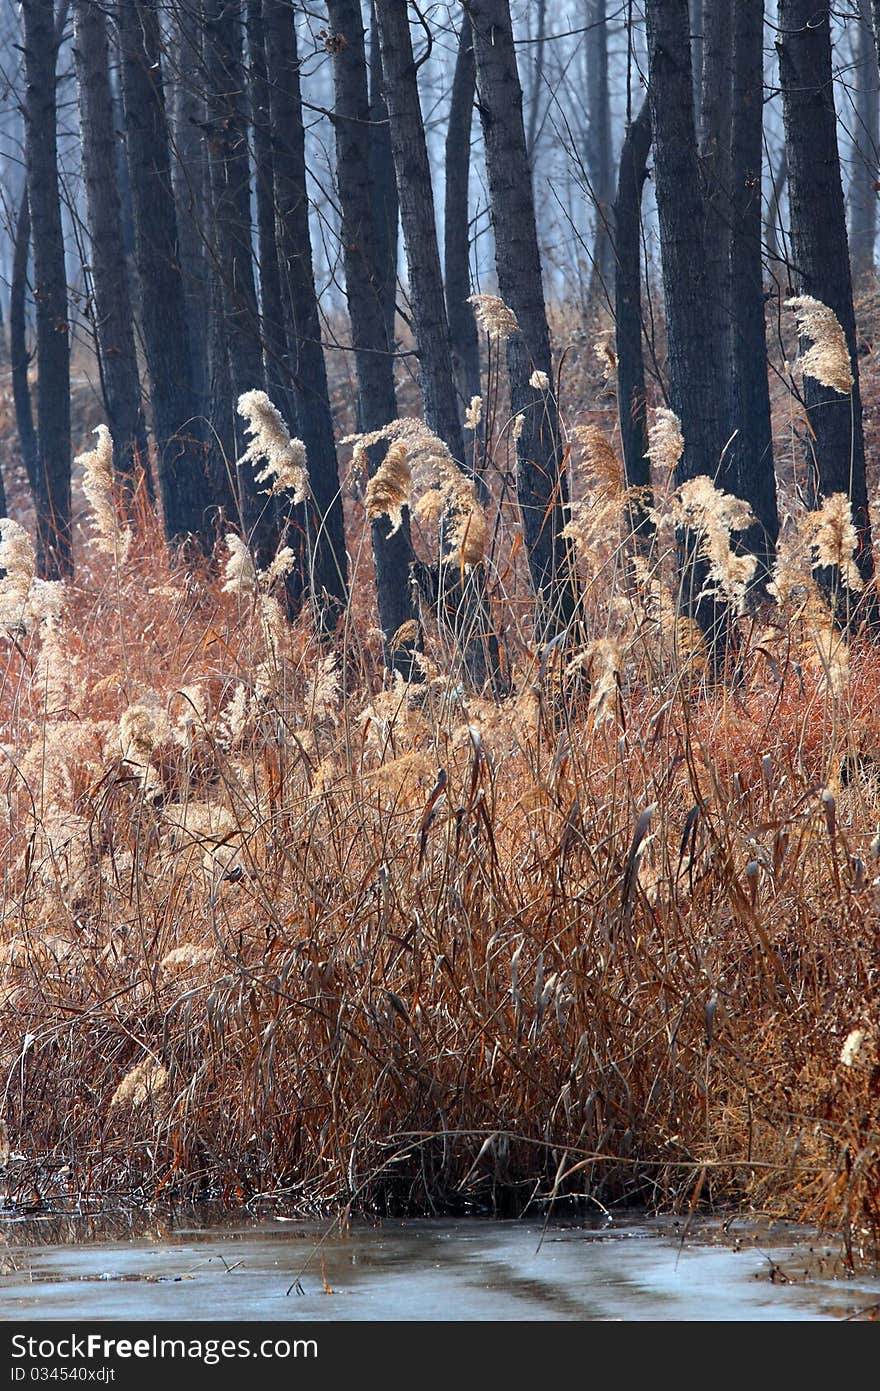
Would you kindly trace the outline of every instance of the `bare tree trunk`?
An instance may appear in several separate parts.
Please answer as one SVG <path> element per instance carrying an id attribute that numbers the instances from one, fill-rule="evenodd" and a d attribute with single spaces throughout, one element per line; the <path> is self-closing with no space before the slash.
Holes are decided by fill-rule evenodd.
<path id="1" fill-rule="evenodd" d="M 567 493 L 536 228 L 533 193 L 522 119 L 522 99 L 507 0 L 466 0 L 473 27 L 478 103 L 482 123 L 496 252 L 496 267 L 501 297 L 515 314 L 520 328 L 506 342 L 512 409 L 523 421 L 517 444 L 517 486 L 536 604 L 536 631 L 540 641 L 548 641 L 565 630 L 574 616 L 576 601 L 572 562 L 562 535 Z M 532 385 L 534 372 L 545 373 L 547 386 Z"/>
<path id="2" fill-rule="evenodd" d="M 122 240 L 120 199 L 115 177 L 116 142 L 109 74 L 109 52 L 105 12 L 94 0 L 74 0 L 74 47 L 80 100 L 82 161 L 91 245 L 91 272 L 94 295 L 94 319 L 107 424 L 114 439 L 114 467 L 131 510 L 140 477 L 144 477 L 152 497 L 151 475 L 135 345 L 132 309 Z"/>
<path id="3" fill-rule="evenodd" d="M 466 404 L 481 393 L 479 339 L 472 307 L 467 302 L 471 292 L 469 198 L 471 132 L 475 91 L 475 71 L 470 19 L 465 11 L 462 18 L 452 89 L 445 148 L 444 260 L 446 301 L 455 378 L 462 401 Z"/>
<path id="4" fill-rule="evenodd" d="M 712 301 L 718 290 L 710 276 L 703 236 L 705 212 L 696 139 L 690 58 L 688 0 L 646 0 L 649 55 L 649 88 L 655 157 L 654 162 L 667 325 L 670 403 L 681 423 L 685 448 L 676 470 L 676 485 L 699 475 L 717 476 L 723 443 L 723 376 Z M 695 618 L 717 652 L 727 632 L 726 608 L 702 593 L 706 575 L 704 563 L 698 562 L 695 537 L 683 533 L 679 540 L 680 602 L 686 613 Z"/>
<path id="5" fill-rule="evenodd" d="M 612 230 L 612 207 L 614 196 L 614 183 L 608 62 L 607 0 L 587 0 L 587 21 L 589 26 L 585 39 L 587 71 L 589 125 L 586 151 L 595 215 L 592 267 L 588 298 L 591 305 L 609 301 L 614 268 Z"/>
<path id="6" fill-rule="evenodd" d="M 22 457 L 32 496 L 36 498 L 39 486 L 39 451 L 28 373 L 31 357 L 27 344 L 27 317 L 26 308 L 28 281 L 28 265 L 30 246 L 30 220 L 26 183 L 21 195 L 15 228 L 10 296 L 10 363 L 16 423 Z"/>
<path id="7" fill-rule="evenodd" d="M 789 167 L 789 196 L 792 255 L 799 293 L 815 297 L 833 310 L 845 333 L 854 382 L 848 397 L 806 375 L 803 390 L 812 435 L 808 448 L 809 481 L 807 491 L 813 505 L 835 493 L 845 493 L 851 500 L 853 519 L 859 535 L 858 568 L 865 582 L 874 574 L 867 492 L 858 355 L 844 204 L 837 141 L 837 122 L 833 93 L 829 3 L 818 0 L 779 0 L 779 28 L 777 40 Z"/>
<path id="8" fill-rule="evenodd" d="M 56 36 L 53 0 L 23 0 L 25 66 L 27 87 L 25 107 L 27 181 L 34 263 L 34 292 L 36 304 L 38 377 L 37 404 L 39 457 L 35 503 L 37 527 L 37 563 L 41 576 L 59 580 L 72 574 L 71 491 L 70 353 L 66 274 L 58 176 L 56 65 L 60 36 Z"/>
<path id="9" fill-rule="evenodd" d="M 853 279 L 857 286 L 874 270 L 877 216 L 878 147 L 880 143 L 880 74 L 871 18 L 869 0 L 858 0 L 859 10 L 854 42 L 855 76 L 855 105 L 853 169 L 850 191 L 850 247 Z"/>
<path id="10" fill-rule="evenodd" d="M 731 375 L 734 437 L 730 449 L 730 465 L 726 472 L 732 483 L 732 492 L 750 503 L 758 523 L 742 535 L 742 546 L 758 558 L 757 581 L 769 579 L 779 530 L 768 377 L 762 251 L 763 41 L 764 0 L 734 0 L 733 33 L 733 89 L 731 159 L 731 250 L 730 279 L 735 292 L 731 295 Z"/>
<path id="11" fill-rule="evenodd" d="M 703 0 L 703 64 L 702 119 L 699 134 L 699 151 L 705 213 L 704 248 L 711 293 L 708 308 L 714 319 L 713 336 L 723 375 L 723 406 L 722 426 L 725 442 L 732 433 L 732 381 L 730 376 L 732 320 L 731 249 L 731 132 L 732 110 L 732 26 L 733 0 Z M 734 491 L 729 449 L 719 461 L 717 472 L 722 486 Z"/>
<path id="12" fill-rule="evenodd" d="M 701 129 L 702 119 L 703 67 L 704 57 L 703 28 L 703 0 L 689 0 L 690 33 L 693 74 L 695 121 L 697 130 Z"/>
<path id="13" fill-rule="evenodd" d="M 213 542 L 206 516 L 219 499 L 210 492 L 194 385 L 188 321 L 178 251 L 176 212 L 173 198 L 162 70 L 162 48 L 156 0 L 117 0 L 116 17 L 122 53 L 126 138 L 135 227 L 136 257 L 140 287 L 141 323 L 149 382 L 165 530 L 170 542 L 193 536 L 208 550 Z"/>
<path id="14" fill-rule="evenodd" d="M 654 534 L 649 512 L 651 477 L 647 454 L 648 438 L 644 363 L 641 282 L 642 223 L 641 218 L 642 194 L 651 142 L 650 103 L 646 97 L 639 114 L 627 130 L 621 152 L 617 196 L 614 211 L 615 241 L 615 309 L 619 424 L 627 487 L 647 491 L 630 505 L 630 520 L 633 538 L 638 547 L 644 547 Z"/>
<path id="15" fill-rule="evenodd" d="M 391 138 L 418 353 L 420 384 L 427 424 L 446 444 L 453 458 L 463 467 L 464 445 L 455 384 L 436 229 L 433 193 L 409 25 L 407 0 L 377 0 L 376 8 Z M 438 618 L 449 625 L 461 650 L 469 680 L 479 689 L 491 679 L 497 690 L 500 684 L 497 637 L 493 634 L 480 566 L 462 581 L 460 567 L 447 564 L 442 532 L 438 592 L 429 596 L 437 604 Z"/>
<path id="16" fill-rule="evenodd" d="M 254 161 L 254 172 L 264 369 L 268 394 L 292 427 L 296 424 L 294 403 L 288 388 L 287 368 L 290 356 L 286 330 L 276 224 L 276 202 L 270 114 L 270 96 L 267 72 L 262 0 L 247 0 L 247 26 Z"/>
<path id="17" fill-rule="evenodd" d="M 386 316 L 378 267 L 378 246 L 373 217 L 370 172 L 370 113 L 365 46 L 360 0 L 328 0 L 328 12 L 334 36 L 335 126 L 337 158 L 337 179 L 342 215 L 342 234 L 346 289 L 358 381 L 358 429 L 367 433 L 397 419 L 393 359 L 388 350 Z M 390 537 L 387 517 L 372 523 L 372 541 L 380 621 L 385 641 L 385 664 L 410 679 L 415 673 L 413 655 L 417 645 L 415 638 L 394 639 L 402 626 L 418 619 L 410 588 L 409 566 L 413 558 L 408 513 L 400 527 Z M 371 474 L 384 457 L 385 449 L 380 446 L 369 452 Z"/>
<path id="18" fill-rule="evenodd" d="M 243 426 L 234 407 L 241 395 L 264 387 L 262 343 L 254 274 L 251 226 L 249 168 L 246 117 L 242 106 L 245 84 L 242 58 L 243 20 L 241 4 L 225 0 L 204 0 L 204 52 L 207 81 L 207 115 L 214 232 L 221 292 L 227 365 L 231 390 L 236 458 L 244 454 Z M 248 463 L 237 469 L 240 519 L 258 567 L 267 568 L 277 551 L 279 537 L 274 500 L 255 479 L 261 466 Z"/>
<path id="19" fill-rule="evenodd" d="M 445 441 L 456 461 L 464 462 L 464 446 L 455 387 L 436 228 L 432 183 L 419 98 L 406 0 L 377 0 L 377 15 L 390 130 L 409 279 L 410 296 L 418 341 L 419 375 L 428 425 Z"/>
<path id="20" fill-rule="evenodd" d="M 385 314 L 387 342 L 389 349 L 393 349 L 395 342 L 397 271 L 399 243 L 399 209 L 388 112 L 384 97 L 381 53 L 375 7 L 375 0 L 371 0 L 370 72 L 370 147 L 369 152 L 372 206 L 377 243 L 377 270 L 380 292 Z"/>
<path id="21" fill-rule="evenodd" d="M 210 396 L 208 344 L 211 297 L 210 275 L 206 247 L 206 221 L 210 212 L 209 173 L 204 129 L 206 122 L 205 98 L 201 78 L 203 73 L 201 16 L 190 0 L 177 0 L 173 12 L 172 48 L 174 61 L 171 89 L 172 133 L 172 184 L 177 217 L 178 251 L 186 305 L 194 392 L 201 414 L 207 414 Z"/>
<path id="22" fill-rule="evenodd" d="M 313 537 L 311 589 L 322 625 L 332 629 L 348 595 L 348 565 L 338 467 L 312 261 L 297 39 L 292 5 L 286 0 L 264 0 L 265 30 L 282 279 L 292 314 L 290 342 L 297 356 L 291 368 L 299 434 L 305 443 L 316 522 Z"/>
<path id="23" fill-rule="evenodd" d="M 530 165 L 532 164 L 539 133 L 539 119 L 543 92 L 546 48 L 546 0 L 538 0 L 534 7 L 536 11 L 536 31 L 533 44 L 529 44 L 534 63 L 533 74 L 529 96 L 526 135 L 526 146 Z"/>
<path id="24" fill-rule="evenodd" d="M 778 262 L 781 260 L 779 240 L 781 198 L 788 178 L 787 150 L 783 144 L 775 172 L 773 173 L 771 190 L 764 222 L 764 243 L 771 276 L 776 279 L 779 272 Z"/>

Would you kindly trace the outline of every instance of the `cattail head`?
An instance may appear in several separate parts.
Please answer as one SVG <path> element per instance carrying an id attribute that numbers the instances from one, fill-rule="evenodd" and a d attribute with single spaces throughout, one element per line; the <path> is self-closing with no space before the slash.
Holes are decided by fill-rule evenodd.
<path id="1" fill-rule="evenodd" d="M 845 395 L 852 390 L 854 379 L 849 351 L 843 329 L 836 315 L 830 307 L 810 296 L 804 295 L 788 299 L 785 303 L 795 314 L 800 335 L 812 340 L 812 345 L 799 359 L 803 374 L 817 380 L 823 385 Z"/>
<path id="2" fill-rule="evenodd" d="M 515 313 L 499 297 L 485 294 L 476 294 L 469 297 L 468 301 L 473 307 L 478 326 L 493 341 L 498 343 L 505 342 L 520 329 Z"/>
<path id="3" fill-rule="evenodd" d="M 263 460 L 265 466 L 255 474 L 255 482 L 269 484 L 269 493 L 290 492 L 295 505 L 304 502 L 310 495 L 305 447 L 301 440 L 292 437 L 280 413 L 264 391 L 249 391 L 238 398 L 238 413 L 246 420 L 251 442 L 246 452 L 237 462 L 238 466 Z"/>
<path id="4" fill-rule="evenodd" d="M 389 537 L 399 530 L 403 521 L 403 508 L 408 504 L 411 473 L 406 444 L 402 439 L 390 444 L 384 460 L 368 483 L 365 498 L 367 519 L 372 522 L 378 520 L 382 515 L 387 515 L 392 524 Z"/>
<path id="5" fill-rule="evenodd" d="M 83 467 L 83 490 L 92 509 L 98 533 L 94 538 L 96 548 L 121 560 L 126 558 L 131 541 L 130 529 L 121 527 L 116 509 L 113 492 L 113 439 L 106 425 L 101 424 L 95 431 L 97 442 L 95 448 L 76 457 L 75 463 Z"/>

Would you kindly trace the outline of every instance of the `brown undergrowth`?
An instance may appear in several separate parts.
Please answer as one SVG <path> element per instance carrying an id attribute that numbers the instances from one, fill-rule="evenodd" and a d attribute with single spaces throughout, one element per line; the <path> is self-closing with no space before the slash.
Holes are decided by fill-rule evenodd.
<path id="1" fill-rule="evenodd" d="M 576 640 L 535 652 L 512 501 L 495 487 L 484 564 L 512 692 L 501 701 L 474 691 L 428 624 L 421 682 L 385 678 L 369 592 L 362 490 L 345 483 L 356 597 L 334 645 L 319 640 L 305 615 L 292 627 L 234 540 L 215 575 L 169 561 L 152 520 L 131 536 L 108 520 L 82 529 L 75 582 L 62 592 L 33 580 L 22 537 L 4 530 L 0 785 L 6 806 L 0 854 L 0 1192 L 20 1206 L 55 1196 L 220 1197 L 233 1204 L 262 1195 L 369 1210 L 521 1209 L 570 1197 L 686 1211 L 709 1200 L 821 1223 L 844 1233 L 853 1257 L 874 1253 L 880 1228 L 878 985 L 880 902 L 880 655 L 869 639 L 847 646 L 810 576 L 824 540 L 820 515 L 789 527 L 773 601 L 746 599 L 741 558 L 728 545 L 734 512 L 705 495 L 659 499 L 654 552 L 633 564 L 626 541 L 626 497 L 597 429 L 571 429 L 572 523 L 584 598 Z M 711 581 L 741 608 L 735 679 L 713 682 L 699 634 L 674 611 L 673 528 L 683 506 L 704 540 Z M 508 449 L 505 426 L 494 421 L 493 449 Z"/>

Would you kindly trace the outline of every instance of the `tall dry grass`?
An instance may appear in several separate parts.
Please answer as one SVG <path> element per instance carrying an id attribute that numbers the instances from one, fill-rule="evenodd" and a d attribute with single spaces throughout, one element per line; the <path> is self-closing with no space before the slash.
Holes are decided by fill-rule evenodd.
<path id="1" fill-rule="evenodd" d="M 259 576 L 234 538 L 212 574 L 177 565 L 148 516 L 120 542 L 112 515 L 83 516 L 75 583 L 50 591 L 33 579 L 22 536 L 4 529 L 0 784 L 6 809 L 0 851 L 0 1180 L 8 1202 L 216 1195 L 233 1204 L 272 1195 L 300 1205 L 429 1211 L 623 1200 L 679 1211 L 710 1200 L 825 1224 L 844 1232 L 852 1258 L 873 1253 L 880 1232 L 878 962 L 880 907 L 880 654 L 870 640 L 847 644 L 812 576 L 832 544 L 845 582 L 847 530 L 791 508 L 772 597 L 755 597 L 735 542 L 742 511 L 706 485 L 679 496 L 658 476 L 655 549 L 632 560 L 627 535 L 629 504 L 612 447 L 593 417 L 568 421 L 573 499 L 569 529 L 584 595 L 576 640 L 536 652 L 518 516 L 509 485 L 515 427 L 490 384 L 482 420 L 491 496 L 482 565 L 512 693 L 501 701 L 469 688 L 449 637 L 426 617 L 421 682 L 385 677 L 371 591 L 366 491 L 356 471 L 344 483 L 355 596 L 334 646 L 281 616 L 270 576 Z M 676 611 L 675 531 L 686 523 L 702 549 L 712 586 L 739 609 L 736 679 L 716 682 L 698 631 Z M 426 559 L 436 544 L 414 505 L 416 544 Z"/>

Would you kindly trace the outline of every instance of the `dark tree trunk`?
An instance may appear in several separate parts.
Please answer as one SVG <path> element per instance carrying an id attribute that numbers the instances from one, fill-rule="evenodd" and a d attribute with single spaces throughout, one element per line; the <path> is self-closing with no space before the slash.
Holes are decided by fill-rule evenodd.
<path id="1" fill-rule="evenodd" d="M 853 171 L 850 192 L 850 245 L 853 279 L 857 285 L 873 272 L 877 226 L 877 211 L 878 145 L 880 141 L 880 72 L 874 39 L 869 0 L 858 0 L 859 16 L 856 22 L 854 57 L 856 65 L 855 92 Z"/>
<path id="2" fill-rule="evenodd" d="M 165 530 L 169 540 L 177 541 L 193 535 L 208 549 L 213 541 L 206 519 L 211 508 L 222 500 L 210 494 L 193 374 L 188 321 L 178 250 L 176 212 L 173 197 L 161 59 L 161 40 L 156 0 L 118 0 L 116 14 L 122 52 L 126 139 L 135 226 L 136 257 L 140 290 L 142 334 L 148 373 Z"/>
<path id="3" fill-rule="evenodd" d="M 703 233 L 705 212 L 697 150 L 688 31 L 689 17 L 687 0 L 646 0 L 649 57 L 649 88 L 655 159 L 654 163 L 667 326 L 670 403 L 681 423 L 685 449 L 676 469 L 676 485 L 699 475 L 717 476 L 723 443 L 723 376 L 711 302 L 718 289 L 711 279 L 705 253 Z M 680 538 L 681 606 L 697 621 L 713 643 L 724 633 L 724 610 L 718 603 L 701 596 L 706 568 L 695 560 L 695 538 L 685 535 Z"/>
<path id="4" fill-rule="evenodd" d="M 703 61 L 704 54 L 703 37 L 703 0 L 689 0 L 689 9 L 695 117 L 696 128 L 700 130 L 702 123 Z"/>
<path id="5" fill-rule="evenodd" d="M 588 0 L 587 12 L 589 28 L 585 37 L 589 119 L 586 154 L 595 214 L 592 269 L 588 299 L 592 305 L 610 301 L 614 265 L 612 229 L 612 204 L 614 197 L 614 186 L 608 60 L 607 0 Z"/>
<path id="6" fill-rule="evenodd" d="M 364 432 L 375 431 L 398 417 L 392 356 L 388 353 L 386 320 L 377 265 L 378 250 L 373 217 L 370 174 L 370 112 L 364 35 L 360 0 L 328 0 L 328 13 L 334 36 L 340 41 L 334 48 L 335 116 L 337 179 L 342 215 L 342 236 L 347 297 L 358 380 L 358 429 Z M 385 640 L 385 665 L 400 670 L 408 679 L 413 673 L 414 640 L 392 642 L 400 627 L 417 619 L 409 583 L 409 566 L 412 559 L 409 519 L 407 514 L 401 527 L 390 537 L 387 517 L 372 523 L 372 540 L 380 621 Z M 371 473 L 381 461 L 386 451 L 380 446 L 371 452 Z"/>
<path id="7" fill-rule="evenodd" d="M 338 467 L 312 261 L 299 66 L 293 8 L 288 0 L 264 0 L 264 13 L 274 168 L 279 232 L 282 282 L 292 316 L 291 343 L 296 359 L 290 364 L 297 411 L 297 429 L 306 447 L 316 524 L 313 532 L 312 593 L 322 624 L 330 629 L 347 600 L 348 568 Z"/>
<path id="8" fill-rule="evenodd" d="M 37 404 L 39 457 L 35 501 L 37 529 L 37 562 L 40 574 L 54 580 L 72 575 L 71 494 L 70 354 L 66 275 L 58 177 L 57 138 L 56 64 L 59 41 L 55 33 L 54 0 L 23 0 L 26 91 L 25 109 L 27 181 L 34 263 L 38 373 Z"/>
<path id="9" fill-rule="evenodd" d="M 370 173 L 373 216 L 377 242 L 377 272 L 386 325 L 388 349 L 394 348 L 399 234 L 399 209 L 387 107 L 385 102 L 380 45 L 374 0 L 371 0 L 370 71 Z"/>
<path id="10" fill-rule="evenodd" d="M 731 235 L 732 20 L 733 0 L 703 0 L 703 83 L 699 148 L 704 200 L 704 243 L 707 272 L 712 291 L 708 307 L 714 319 L 713 335 L 723 374 L 723 430 L 725 443 L 732 433 L 732 384 L 730 373 L 732 330 Z M 730 449 L 719 460 L 718 480 L 727 490 L 735 491 Z"/>
<path id="11" fill-rule="evenodd" d="M 788 157 L 791 252 L 799 293 L 815 297 L 834 311 L 846 337 L 854 380 L 851 396 L 843 395 L 807 376 L 802 387 L 812 435 L 809 445 L 809 496 L 813 505 L 828 495 L 843 492 L 850 497 L 854 523 L 859 533 L 858 568 L 865 581 L 873 575 L 870 519 L 868 511 L 857 341 L 833 92 L 829 4 L 814 0 L 779 0 L 779 31 L 777 39 Z"/>
<path id="12" fill-rule="evenodd" d="M 209 179 L 205 133 L 206 114 L 203 85 L 200 80 L 203 68 L 202 49 L 202 28 L 200 15 L 189 6 L 176 4 L 172 37 L 175 63 L 171 105 L 173 114 L 172 183 L 177 217 L 178 249 L 189 331 L 193 386 L 200 414 L 207 414 L 210 396 L 208 339 L 211 298 L 210 272 L 206 250 L 206 222 L 210 208 Z"/>
<path id="13" fill-rule="evenodd" d="M 294 403 L 288 389 L 287 370 L 290 355 L 287 341 L 277 236 L 275 185 L 270 116 L 270 96 L 267 70 L 262 0 L 247 0 L 247 25 L 254 162 L 254 176 L 257 223 L 261 318 L 265 377 L 268 394 L 292 428 L 295 421 Z"/>
<path id="14" fill-rule="evenodd" d="M 512 411 L 521 415 L 522 427 L 517 444 L 517 487 L 536 605 L 536 635 L 545 642 L 565 630 L 575 613 L 576 599 L 571 558 L 562 539 L 567 493 L 536 226 L 533 193 L 522 118 L 522 99 L 507 0 L 466 0 L 474 35 L 478 105 L 482 123 L 500 295 L 517 318 L 520 331 L 511 335 L 506 346 Z M 542 390 L 529 383 L 534 371 L 546 373 L 550 389 Z"/>
<path id="15" fill-rule="evenodd" d="M 783 144 L 775 173 L 773 174 L 771 190 L 764 223 L 764 243 L 771 277 L 776 280 L 780 273 L 779 263 L 781 259 L 779 241 L 781 200 L 788 176 L 787 151 Z"/>
<path id="16" fill-rule="evenodd" d="M 420 382 L 428 425 L 447 444 L 454 459 L 463 464 L 464 446 L 455 387 L 436 228 L 432 183 L 417 83 L 406 0 L 377 0 L 377 13 L 387 105 L 409 279 L 410 296 L 418 344 Z"/>
<path id="17" fill-rule="evenodd" d="M 526 143 L 528 158 L 532 164 L 540 130 L 539 121 L 544 82 L 546 47 L 546 0 L 538 0 L 534 8 L 536 12 L 536 31 L 533 43 L 529 44 L 533 65 L 533 75 L 529 97 L 526 133 Z"/>
<path id="18" fill-rule="evenodd" d="M 470 261 L 469 185 L 471 136 L 475 88 L 475 71 L 470 19 L 465 11 L 462 18 L 452 89 L 445 148 L 444 265 L 446 301 L 455 378 L 461 398 L 466 405 L 481 392 L 479 339 L 472 307 L 466 302 L 471 292 Z"/>
<path id="19" fill-rule="evenodd" d="M 132 309 L 122 240 L 120 199 L 115 177 L 116 142 L 109 74 L 109 53 L 105 12 L 94 0 L 74 0 L 75 27 L 74 46 L 80 102 L 82 162 L 91 246 L 91 272 L 94 296 L 94 318 L 107 425 L 114 439 L 114 467 L 130 509 L 142 475 L 152 493 L 149 459 L 134 336 Z"/>
<path id="20" fill-rule="evenodd" d="M 376 7 L 387 105 L 419 363 L 419 377 L 426 421 L 433 432 L 445 442 L 454 460 L 463 468 L 464 443 L 454 378 L 436 228 L 433 194 L 406 0 L 377 0 Z M 478 689 L 491 679 L 496 689 L 500 687 L 498 645 L 492 627 L 480 566 L 462 582 L 459 566 L 446 564 L 445 543 L 441 533 L 440 586 L 435 599 L 440 620 L 451 626 L 470 680 Z"/>
<path id="21" fill-rule="evenodd" d="M 618 412 L 626 481 L 629 488 L 649 490 L 651 485 L 650 467 L 647 455 L 648 437 L 643 345 L 641 281 L 642 231 L 641 210 L 642 194 L 651 142 L 650 102 L 646 98 L 638 115 L 627 130 L 621 152 L 617 196 L 614 211 L 615 239 L 615 305 Z M 630 521 L 634 540 L 638 548 L 644 548 L 654 533 L 648 510 L 651 495 L 647 492 L 637 496 L 630 508 Z"/>
<path id="22" fill-rule="evenodd" d="M 245 440 L 242 422 L 235 409 L 239 396 L 264 387 L 262 343 L 254 273 L 251 227 L 249 164 L 246 115 L 244 111 L 243 20 L 241 4 L 225 0 L 204 0 L 204 52 L 207 93 L 207 122 L 216 260 L 220 283 L 226 360 L 231 391 L 236 458 L 244 454 Z M 255 480 L 261 466 L 249 463 L 237 468 L 239 507 L 242 525 L 258 567 L 267 568 L 276 553 L 279 539 L 274 499 Z"/>
<path id="23" fill-rule="evenodd" d="M 731 215 L 732 225 L 730 281 L 735 290 L 730 301 L 734 438 L 730 447 L 730 465 L 726 472 L 732 483 L 732 492 L 750 503 L 758 523 L 742 536 L 743 546 L 758 558 L 757 581 L 767 580 L 772 567 L 779 528 L 769 393 L 763 280 L 761 200 L 763 109 L 763 0 L 734 0 L 733 35 L 733 92 L 731 150 Z"/>
<path id="24" fill-rule="evenodd" d="M 32 496 L 36 498 L 39 486 L 39 450 L 28 375 L 31 357 L 27 344 L 27 309 L 28 265 L 30 246 L 30 220 L 26 185 L 22 191 L 15 228 L 10 296 L 10 362 L 15 416 L 22 458 Z"/>

